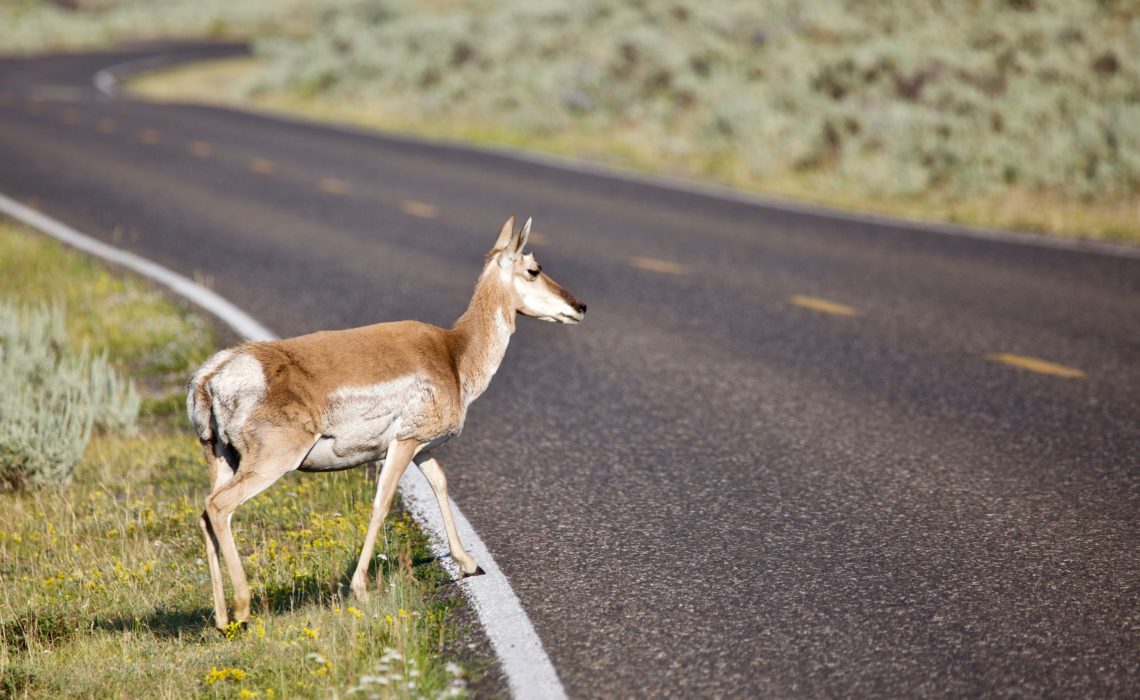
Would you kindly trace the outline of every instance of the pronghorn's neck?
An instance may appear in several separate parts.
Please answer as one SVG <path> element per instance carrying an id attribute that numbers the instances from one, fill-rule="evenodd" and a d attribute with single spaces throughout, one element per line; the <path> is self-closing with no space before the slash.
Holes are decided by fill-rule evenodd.
<path id="1" fill-rule="evenodd" d="M 453 326 L 456 360 L 464 406 L 468 405 L 484 392 L 501 363 L 515 328 L 515 312 L 509 293 L 503 289 L 498 276 L 499 271 L 496 265 L 489 264 L 477 284 L 468 308 Z"/>

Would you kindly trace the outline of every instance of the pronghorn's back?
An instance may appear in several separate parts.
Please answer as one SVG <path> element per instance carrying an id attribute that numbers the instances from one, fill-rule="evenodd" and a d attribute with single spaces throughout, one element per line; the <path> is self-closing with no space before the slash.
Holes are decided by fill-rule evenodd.
<path id="1" fill-rule="evenodd" d="M 202 442 L 230 444 L 241 452 L 243 428 L 251 419 L 293 425 L 315 435 L 328 431 L 330 415 L 344 410 L 342 396 L 381 395 L 386 386 L 392 387 L 390 400 L 405 398 L 399 388 L 411 388 L 430 393 L 434 409 L 433 427 L 446 432 L 445 418 L 455 414 L 461 402 L 455 352 L 461 343 L 454 333 L 432 325 L 415 321 L 403 321 L 335 331 L 324 331 L 278 341 L 250 342 L 216 353 L 197 370 L 189 381 L 187 408 L 190 421 Z"/>

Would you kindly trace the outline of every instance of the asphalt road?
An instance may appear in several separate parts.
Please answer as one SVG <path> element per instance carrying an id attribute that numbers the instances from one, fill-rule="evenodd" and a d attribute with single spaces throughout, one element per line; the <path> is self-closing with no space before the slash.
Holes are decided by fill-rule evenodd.
<path id="1" fill-rule="evenodd" d="M 76 55 L 0 61 L 0 189 L 76 227 L 198 278 L 283 335 L 410 317 L 447 325 L 461 312 L 498 225 L 512 212 L 535 217 L 535 252 L 547 271 L 590 306 L 585 324 L 570 328 L 523 320 L 495 382 L 470 412 L 464 435 L 440 454 L 457 500 L 509 576 L 571 696 L 964 696 L 1137 697 L 1140 693 L 1140 258 L 958 236 L 790 211 L 569 171 L 497 155 L 280 121 L 219 109 L 102 99 L 90 85 L 93 72 L 130 55 Z M 1042 359 L 1084 374 L 1058 377 L 996 361 L 997 353 Z"/>

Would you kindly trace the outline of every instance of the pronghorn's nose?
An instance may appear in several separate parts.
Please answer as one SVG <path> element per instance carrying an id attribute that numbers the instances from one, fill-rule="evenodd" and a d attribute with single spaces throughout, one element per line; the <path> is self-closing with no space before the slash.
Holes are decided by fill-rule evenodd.
<path id="1" fill-rule="evenodd" d="M 576 308 L 577 312 L 581 314 L 583 314 L 586 312 L 587 308 L 586 304 L 580 303 L 579 303 Z"/>

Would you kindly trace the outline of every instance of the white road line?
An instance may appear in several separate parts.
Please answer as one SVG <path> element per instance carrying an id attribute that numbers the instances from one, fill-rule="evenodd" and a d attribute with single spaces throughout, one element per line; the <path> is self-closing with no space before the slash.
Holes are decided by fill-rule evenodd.
<path id="1" fill-rule="evenodd" d="M 558 676 L 518 598 L 485 545 L 464 515 L 452 500 L 453 515 L 460 539 L 484 571 L 484 575 L 460 579 L 459 585 L 472 603 L 498 657 L 514 698 L 554 699 L 567 697 Z M 408 469 L 400 483 L 404 504 L 418 521 L 428 527 L 432 535 L 433 551 L 451 575 L 458 577 L 459 569 L 450 557 L 442 516 L 429 483 L 418 469 Z"/>
<path id="2" fill-rule="evenodd" d="M 99 92 L 108 97 L 114 96 L 115 85 L 117 81 L 113 73 L 108 69 L 103 69 L 96 73 L 93 80 L 95 86 Z"/>
<path id="3" fill-rule="evenodd" d="M 121 72 L 128 75 L 147 71 L 152 68 L 157 68 L 164 65 L 171 60 L 171 55 L 164 54 L 136 59 L 111 66 L 100 70 L 93 76 L 93 82 L 98 91 L 107 97 L 114 97 L 117 90 L 118 76 Z"/>
<path id="4" fill-rule="evenodd" d="M 80 232 L 0 193 L 0 211 L 73 247 L 142 275 L 170 289 L 177 294 L 191 301 L 219 318 L 244 338 L 252 340 L 269 340 L 277 336 L 223 297 L 188 278 L 135 254 L 119 249 Z"/>
<path id="5" fill-rule="evenodd" d="M 513 697 L 538 700 L 566 698 L 565 692 L 555 670 L 519 600 L 483 542 L 460 509 L 452 502 L 453 514 L 461 539 L 486 574 L 463 579 L 458 584 L 471 602 L 501 664 Z M 139 256 L 99 241 L 0 193 L 0 211 L 71 246 L 153 280 L 218 317 L 243 337 L 250 340 L 274 340 L 277 336 L 239 308 L 216 293 L 177 273 Z M 416 519 L 430 531 L 434 552 L 452 576 L 458 576 L 458 569 L 450 557 L 441 516 L 429 483 L 418 469 L 408 469 L 400 484 L 405 503 Z"/>

